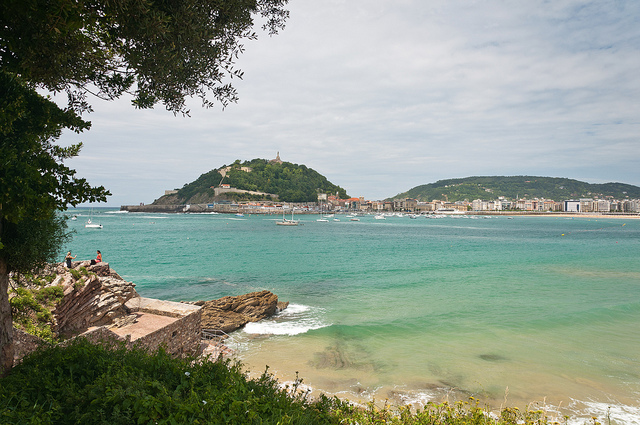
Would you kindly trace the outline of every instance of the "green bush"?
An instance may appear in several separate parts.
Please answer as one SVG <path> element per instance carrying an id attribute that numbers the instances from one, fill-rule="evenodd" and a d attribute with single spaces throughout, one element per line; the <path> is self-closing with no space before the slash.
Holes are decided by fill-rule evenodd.
<path id="1" fill-rule="evenodd" d="M 77 424 L 130 424 L 134 423 L 169 424 L 323 424 L 337 423 L 330 413 L 338 401 L 324 397 L 316 402 L 309 401 L 304 393 L 290 395 L 267 373 L 257 380 L 248 380 L 242 372 L 239 364 L 228 361 L 197 362 L 175 359 L 161 351 L 149 356 L 138 350 L 127 350 L 122 346 L 114 350 L 108 350 L 81 339 L 68 347 L 51 347 L 30 355 L 0 383 L 0 423 Z"/>
<path id="2" fill-rule="evenodd" d="M 32 291 L 21 287 L 16 288 L 10 299 L 11 308 L 13 321 L 16 326 L 28 333 L 39 337 L 53 343 L 55 336 L 51 328 L 54 319 L 50 307 L 53 307 L 58 300 L 62 299 L 63 293 L 63 288 L 59 286 L 55 286 Z"/>
<path id="3" fill-rule="evenodd" d="M 34 292 L 35 298 L 40 304 L 53 305 L 61 300 L 64 296 L 64 289 L 59 285 L 53 286 L 45 287 L 38 291 Z"/>

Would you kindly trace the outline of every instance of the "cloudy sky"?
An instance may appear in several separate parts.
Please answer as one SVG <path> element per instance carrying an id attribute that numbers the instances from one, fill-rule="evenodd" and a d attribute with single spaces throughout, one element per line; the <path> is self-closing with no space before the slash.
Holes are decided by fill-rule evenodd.
<path id="1" fill-rule="evenodd" d="M 239 159 L 274 158 L 278 151 L 283 160 L 312 167 L 352 195 L 378 200 L 439 179 L 484 175 L 534 175 L 572 178 L 593 183 L 616 181 L 640 186 L 640 2 L 635 0 L 578 1 L 574 0 L 289 0 L 290 19 L 285 30 L 273 38 L 263 32 L 257 41 L 248 42 L 238 65 L 246 74 L 236 85 L 241 100 L 225 108 L 200 109 L 198 101 L 191 102 L 191 117 L 176 117 L 159 106 L 154 110 L 140 111 L 130 107 L 130 98 L 108 103 L 93 98 L 92 129 L 79 137 L 65 133 L 63 142 L 84 141 L 83 151 L 68 164 L 94 185 L 105 185 L 113 194 L 107 205 L 150 203 L 168 189 L 179 188 L 206 172 Z"/>

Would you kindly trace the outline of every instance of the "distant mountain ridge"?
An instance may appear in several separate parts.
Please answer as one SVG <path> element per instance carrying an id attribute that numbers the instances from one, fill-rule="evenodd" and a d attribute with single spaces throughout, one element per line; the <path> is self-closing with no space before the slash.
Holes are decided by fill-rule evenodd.
<path id="1" fill-rule="evenodd" d="M 154 201 L 152 205 L 164 205 L 199 204 L 210 203 L 223 200 L 250 200 L 273 199 L 268 194 L 277 195 L 277 200 L 285 202 L 316 202 L 318 193 L 338 193 L 340 197 L 349 197 L 344 189 L 328 181 L 326 177 L 314 170 L 305 166 L 281 161 L 279 155 L 275 160 L 257 159 L 242 162 L 238 159 L 231 165 L 224 165 L 201 175 L 195 181 L 186 184 L 174 193 L 165 195 Z M 251 191 L 252 193 L 235 192 L 232 190 L 216 195 L 216 188 L 222 188 L 224 184 L 241 191 Z"/>
<path id="2" fill-rule="evenodd" d="M 508 199 L 527 198 L 543 198 L 558 201 L 583 198 L 602 198 L 611 197 L 619 200 L 640 198 L 640 187 L 621 183 L 592 184 L 572 179 L 564 178 L 533 176 L 475 176 L 463 178 L 440 180 L 434 183 L 417 186 L 392 198 L 412 198 L 420 201 L 447 200 L 451 202 L 480 199 L 485 200 L 492 200 L 502 196 Z"/>

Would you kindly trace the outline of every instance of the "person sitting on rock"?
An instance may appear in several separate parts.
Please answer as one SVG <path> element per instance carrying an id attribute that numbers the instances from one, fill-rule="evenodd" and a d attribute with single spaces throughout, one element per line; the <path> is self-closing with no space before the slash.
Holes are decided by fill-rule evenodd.
<path id="1" fill-rule="evenodd" d="M 98 263 L 102 262 L 102 256 L 100 250 L 97 250 L 97 256 L 95 260 L 91 260 L 91 265 L 94 265 Z"/>
<path id="2" fill-rule="evenodd" d="M 76 258 L 78 256 L 71 256 L 71 251 L 69 251 L 65 257 L 66 267 L 70 269 L 71 268 L 72 268 L 71 260 Z"/>

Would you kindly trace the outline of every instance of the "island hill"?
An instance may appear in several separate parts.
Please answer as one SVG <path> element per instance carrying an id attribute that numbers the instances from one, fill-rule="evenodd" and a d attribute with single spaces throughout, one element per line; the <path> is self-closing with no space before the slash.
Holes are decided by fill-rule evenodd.
<path id="1" fill-rule="evenodd" d="M 289 203 L 301 204 L 317 202 L 319 193 L 330 193 L 342 198 L 348 198 L 346 190 L 330 182 L 327 178 L 316 171 L 303 165 L 282 161 L 278 153 L 274 160 L 256 159 L 242 162 L 238 159 L 232 165 L 226 165 L 203 174 L 194 181 L 185 185 L 180 189 L 166 191 L 165 195 L 155 200 L 151 205 L 131 206 L 123 206 L 122 209 L 133 211 L 164 211 L 171 212 L 194 211 L 210 208 L 215 205 L 224 211 L 224 206 L 250 202 L 260 204 Z"/>

